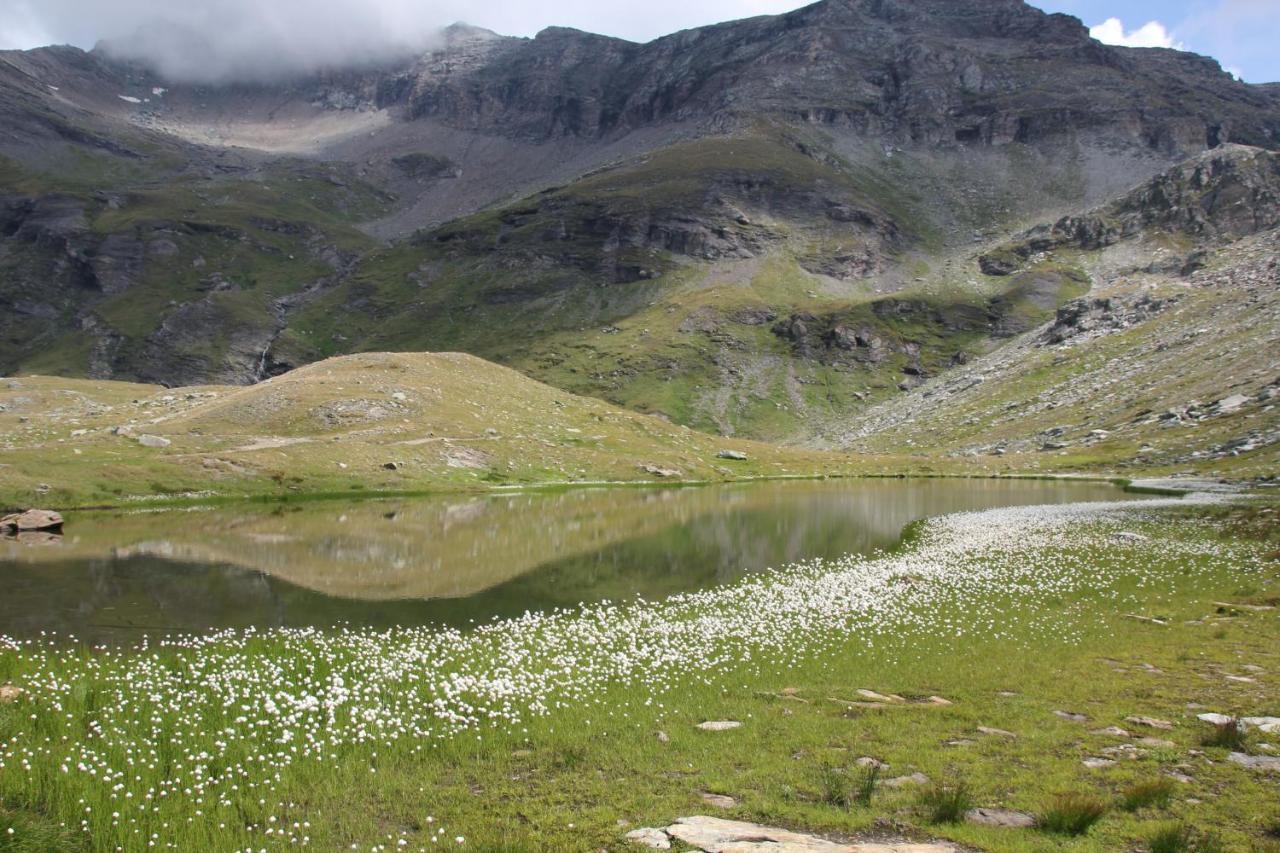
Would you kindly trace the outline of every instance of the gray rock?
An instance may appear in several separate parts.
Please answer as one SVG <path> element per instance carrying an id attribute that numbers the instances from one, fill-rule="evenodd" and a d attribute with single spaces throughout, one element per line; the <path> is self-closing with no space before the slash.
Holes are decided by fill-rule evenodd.
<path id="1" fill-rule="evenodd" d="M 150 448 L 158 449 L 167 447 L 171 445 L 171 440 L 163 437 L 147 434 L 143 434 L 137 437 L 137 442 L 141 445 Z"/>
<path id="2" fill-rule="evenodd" d="M 1027 828 L 1034 827 L 1036 822 L 1034 817 L 1028 814 L 1010 810 L 998 809 L 976 808 L 966 813 L 966 820 L 971 823 L 987 826 L 1015 828 Z"/>
<path id="3" fill-rule="evenodd" d="M 955 846 L 947 843 L 862 843 L 850 844 L 831 841 L 820 837 L 751 823 L 700 816 L 681 818 L 665 830 L 667 835 L 705 853 L 838 853 L 955 853 Z"/>
<path id="4" fill-rule="evenodd" d="M 883 780 L 880 784 L 886 787 L 893 788 L 897 788 L 928 785 L 930 781 L 928 777 L 921 773 L 917 772 L 912 774 Z"/>
<path id="5" fill-rule="evenodd" d="M 982 726 L 978 726 L 977 731 L 986 735 L 1007 738 L 1016 738 L 1017 734 L 1006 730 Z"/>
<path id="6" fill-rule="evenodd" d="M 668 850 L 671 846 L 670 839 L 663 830 L 654 828 L 640 828 L 626 833 L 625 838 L 634 843 L 652 849 Z"/>
<path id="7" fill-rule="evenodd" d="M 741 727 L 743 723 L 736 721 L 707 721 L 697 725 L 696 728 L 704 731 L 715 732 L 721 732 L 736 729 Z"/>
<path id="8" fill-rule="evenodd" d="M 722 459 L 736 461 L 747 461 L 748 457 L 746 454 L 739 451 L 729 450 L 722 450 L 717 454 L 717 458 Z"/>
<path id="9" fill-rule="evenodd" d="M 1082 763 L 1086 768 L 1093 769 L 1100 769 L 1109 767 L 1115 764 L 1115 760 L 1094 757 L 1083 759 Z"/>
<path id="10" fill-rule="evenodd" d="M 1228 757 L 1229 761 L 1247 768 L 1268 771 L 1280 771 L 1280 757 L 1262 756 L 1254 756 L 1241 753 L 1231 753 Z"/>

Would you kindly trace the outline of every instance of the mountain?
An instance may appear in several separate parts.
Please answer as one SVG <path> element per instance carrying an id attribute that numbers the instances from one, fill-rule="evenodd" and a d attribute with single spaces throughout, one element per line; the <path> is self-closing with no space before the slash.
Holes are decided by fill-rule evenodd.
<path id="1" fill-rule="evenodd" d="M 436 49 L 412 60 L 270 83 L 208 86 L 171 83 L 139 65 L 67 47 L 0 53 L 0 371 L 180 384 L 249 384 L 337 354 L 381 350 L 466 351 L 555 386 L 720 434 L 842 447 L 935 384 L 1016 347 L 1112 281 L 1094 259 L 1149 233 L 1164 232 L 1183 259 L 1274 228 L 1274 223 L 1152 219 L 1146 211 L 1181 179 L 1169 169 L 1209 151 L 1272 151 L 1280 147 L 1280 89 L 1237 82 L 1210 59 L 1172 50 L 1107 47 L 1091 39 L 1079 21 L 1010 0 L 826 0 L 789 14 L 703 27 L 641 45 L 556 27 L 524 40 L 460 25 L 445 30 Z M 1203 180 L 1227 193 L 1224 175 L 1210 171 Z"/>

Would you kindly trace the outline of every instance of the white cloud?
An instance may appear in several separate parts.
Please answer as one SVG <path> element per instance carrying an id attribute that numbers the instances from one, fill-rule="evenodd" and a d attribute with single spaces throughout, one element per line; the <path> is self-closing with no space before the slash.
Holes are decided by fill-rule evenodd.
<path id="1" fill-rule="evenodd" d="M 1130 47 L 1182 48 L 1181 44 L 1175 41 L 1174 35 L 1159 21 L 1150 21 L 1135 30 L 1127 32 L 1121 19 L 1112 17 L 1090 29 L 1090 35 L 1095 39 L 1105 44 Z"/>
<path id="2" fill-rule="evenodd" d="M 157 65 L 198 77 L 216 78 L 228 72 L 253 77 L 265 68 L 306 69 L 322 63 L 335 65 L 376 56 L 386 51 L 421 48 L 439 28 L 460 20 L 508 35 L 530 36 L 548 26 L 567 26 L 643 42 L 679 30 L 732 19 L 785 12 L 804 6 L 809 0 L 612 0 L 547 0 L 541 4 L 520 0 L 0 0 L 0 49 L 28 48 L 51 43 L 70 43 L 88 49 L 101 40 L 115 41 L 125 52 L 151 54 Z"/>

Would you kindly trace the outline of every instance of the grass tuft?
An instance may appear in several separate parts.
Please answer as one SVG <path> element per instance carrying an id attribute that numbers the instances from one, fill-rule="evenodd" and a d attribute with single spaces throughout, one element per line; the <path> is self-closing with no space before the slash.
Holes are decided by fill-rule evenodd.
<path id="1" fill-rule="evenodd" d="M 1121 793 L 1121 806 L 1126 811 L 1133 812 L 1147 807 L 1165 808 L 1169 805 L 1176 791 L 1176 785 L 1172 780 L 1164 778 L 1134 784 Z"/>
<path id="2" fill-rule="evenodd" d="M 919 804 L 926 814 L 929 822 L 934 824 L 957 823 L 964 819 L 965 814 L 974 807 L 974 798 L 966 783 L 961 782 L 944 784 L 936 783 L 923 790 L 919 797 Z"/>
<path id="3" fill-rule="evenodd" d="M 1083 793 L 1065 793 L 1055 797 L 1038 820 L 1039 826 L 1048 832 L 1065 835 L 1078 836 L 1087 833 L 1093 825 L 1099 821 L 1107 811 L 1107 803 L 1095 795 Z"/>
<path id="4" fill-rule="evenodd" d="M 1201 834 L 1191 827 L 1183 824 L 1174 824 L 1162 828 L 1156 831 L 1147 838 L 1147 847 L 1150 853 L 1222 853 L 1225 849 L 1219 841 L 1212 834 Z"/>
<path id="5" fill-rule="evenodd" d="M 1203 746 L 1221 748 L 1236 752 L 1247 752 L 1253 738 L 1238 719 L 1233 719 L 1221 724 L 1214 725 L 1212 730 L 1203 737 L 1201 741 Z"/>

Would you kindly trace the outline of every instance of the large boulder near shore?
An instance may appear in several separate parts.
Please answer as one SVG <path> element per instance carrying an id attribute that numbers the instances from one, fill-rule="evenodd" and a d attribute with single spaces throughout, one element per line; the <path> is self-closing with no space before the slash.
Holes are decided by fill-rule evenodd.
<path id="1" fill-rule="evenodd" d="M 47 510 L 31 509 L 25 512 L 6 516 L 0 520 L 0 529 L 9 532 L 46 531 L 57 531 L 62 529 L 63 519 L 59 513 Z"/>

